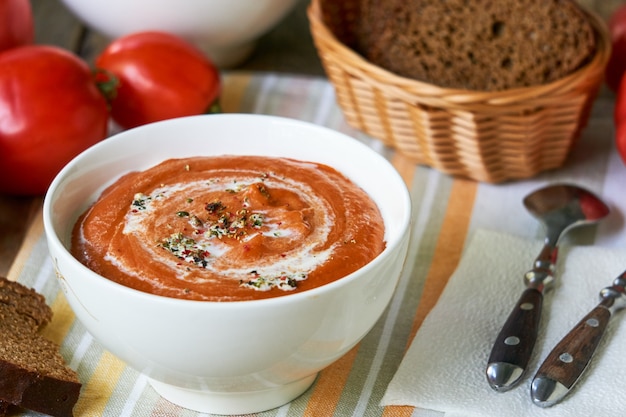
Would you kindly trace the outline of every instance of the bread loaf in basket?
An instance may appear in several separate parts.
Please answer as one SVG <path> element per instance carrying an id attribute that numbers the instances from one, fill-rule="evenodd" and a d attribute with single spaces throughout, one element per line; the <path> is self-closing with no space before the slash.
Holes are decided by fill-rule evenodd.
<path id="1" fill-rule="evenodd" d="M 516 14 L 501 13 L 485 26 L 492 36 L 507 37 L 499 46 L 510 49 L 508 56 L 504 51 L 497 65 L 521 70 L 522 75 L 508 79 L 502 76 L 487 77 L 481 82 L 476 75 L 461 77 L 466 71 L 420 79 L 409 71 L 418 65 L 406 46 L 407 31 L 415 22 L 399 24 L 393 8 L 414 6 L 414 14 L 425 13 L 426 20 L 445 22 L 445 18 L 431 13 L 442 13 L 440 5 L 444 3 L 467 4 L 482 7 L 481 0 L 440 2 L 436 0 L 383 1 L 375 0 L 312 0 L 308 12 L 314 42 L 328 77 L 335 89 L 338 102 L 349 124 L 395 148 L 417 163 L 429 166 L 448 174 L 491 183 L 527 178 L 541 172 L 562 166 L 588 120 L 591 108 L 603 79 L 603 72 L 610 55 L 610 41 L 604 21 L 571 1 L 551 0 L 501 0 L 489 3 L 505 9 L 512 4 L 537 3 L 548 13 L 552 23 L 565 9 L 545 9 L 547 3 L 571 9 L 568 19 L 556 22 L 563 25 L 568 20 L 578 34 L 575 39 L 564 35 L 558 38 L 540 25 L 545 25 L 538 16 L 525 17 L 518 7 Z M 544 53 L 542 62 L 515 62 L 529 55 L 514 49 L 525 47 L 519 39 L 503 32 L 511 28 L 514 20 L 524 21 L 527 28 L 533 22 L 538 25 L 536 33 L 529 32 L 525 36 L 549 36 L 556 54 L 562 52 L 561 58 Z M 422 38 L 426 60 L 439 59 L 436 64 L 445 67 L 454 55 L 472 58 L 471 50 L 462 50 L 462 41 L 450 39 L 442 46 L 454 49 L 448 55 L 429 49 Z M 478 11 L 467 15 L 467 21 L 478 20 Z M 452 32 L 469 31 L 451 24 Z M 387 50 L 378 43 L 387 38 Z M 476 61 L 480 50 L 474 45 Z M 423 5 L 430 2 L 436 6 L 430 8 Z M 484 60 L 482 66 L 486 65 L 493 57 Z M 375 46 L 366 51 L 368 43 Z M 592 30 L 584 32 L 585 25 Z"/>

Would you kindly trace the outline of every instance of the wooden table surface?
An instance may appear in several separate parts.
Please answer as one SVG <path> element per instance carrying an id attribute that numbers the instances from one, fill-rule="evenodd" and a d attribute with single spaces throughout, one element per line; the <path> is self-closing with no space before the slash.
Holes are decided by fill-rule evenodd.
<path id="1" fill-rule="evenodd" d="M 306 75 L 325 76 L 313 44 L 306 15 L 307 0 L 300 0 L 296 8 L 275 28 L 260 39 L 256 49 L 250 58 L 235 69 L 240 70 L 294 73 Z M 63 47 L 75 52 L 91 64 L 95 56 L 102 50 L 109 40 L 83 26 L 65 7 L 59 0 L 31 0 L 35 21 L 36 43 L 51 44 Z M 6 275 L 20 246 L 25 232 L 32 218 L 42 203 L 42 197 L 14 197 L 0 194 L 0 275 Z M 578 0 L 605 18 L 624 0 Z"/>

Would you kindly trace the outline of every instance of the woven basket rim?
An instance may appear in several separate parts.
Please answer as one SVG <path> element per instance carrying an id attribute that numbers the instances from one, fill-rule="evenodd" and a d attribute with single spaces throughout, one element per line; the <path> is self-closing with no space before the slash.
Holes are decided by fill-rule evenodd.
<path id="1" fill-rule="evenodd" d="M 597 49 L 592 59 L 586 64 L 570 74 L 546 84 L 528 86 L 496 91 L 487 91 L 445 88 L 430 83 L 401 76 L 374 64 L 368 61 L 360 54 L 340 41 L 325 23 L 322 16 L 320 0 L 311 0 L 307 12 L 311 25 L 311 30 L 326 38 L 326 42 L 331 42 L 333 47 L 348 60 L 357 64 L 355 70 L 360 70 L 368 74 L 369 81 L 378 83 L 386 88 L 390 85 L 397 87 L 397 91 L 427 97 L 444 97 L 448 103 L 465 104 L 476 102 L 488 102 L 492 105 L 506 105 L 523 97 L 532 97 L 549 96 L 560 90 L 570 90 L 572 85 L 577 85 L 580 78 L 587 78 L 589 73 L 594 71 L 603 72 L 611 52 L 611 39 L 606 24 L 597 14 L 581 6 L 582 10 L 588 17 L 595 30 L 597 39 Z"/>

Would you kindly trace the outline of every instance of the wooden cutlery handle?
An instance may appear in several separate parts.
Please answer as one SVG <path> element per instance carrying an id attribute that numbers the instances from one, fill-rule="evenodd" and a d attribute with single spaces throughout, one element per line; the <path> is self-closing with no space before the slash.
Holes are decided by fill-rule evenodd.
<path id="1" fill-rule="evenodd" d="M 558 343 L 545 359 L 536 374 L 531 385 L 531 396 L 535 404 L 544 407 L 550 406 L 561 400 L 571 389 L 582 374 L 592 358 L 603 335 L 611 316 L 611 311 L 602 305 L 599 305 L 588 314 Z"/>
<path id="2" fill-rule="evenodd" d="M 526 369 L 536 341 L 540 322 L 543 299 L 542 293 L 535 289 L 526 289 L 522 294 L 515 307 L 509 316 L 496 339 L 489 358 L 486 372 L 488 381 L 492 388 L 500 392 L 509 390 L 519 382 Z"/>

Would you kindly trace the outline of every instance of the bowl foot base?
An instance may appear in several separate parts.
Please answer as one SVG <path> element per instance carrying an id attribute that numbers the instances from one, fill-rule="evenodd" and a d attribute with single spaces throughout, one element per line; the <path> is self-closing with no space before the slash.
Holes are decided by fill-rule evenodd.
<path id="1" fill-rule="evenodd" d="M 295 382 L 260 391 L 244 392 L 222 392 L 193 390 L 174 386 L 155 380 L 149 379 L 150 384 L 162 397 L 171 402 L 182 407 L 203 413 L 218 414 L 245 414 L 261 412 L 281 406 L 295 399 L 307 390 L 313 383 L 317 375 L 315 374 Z"/>

